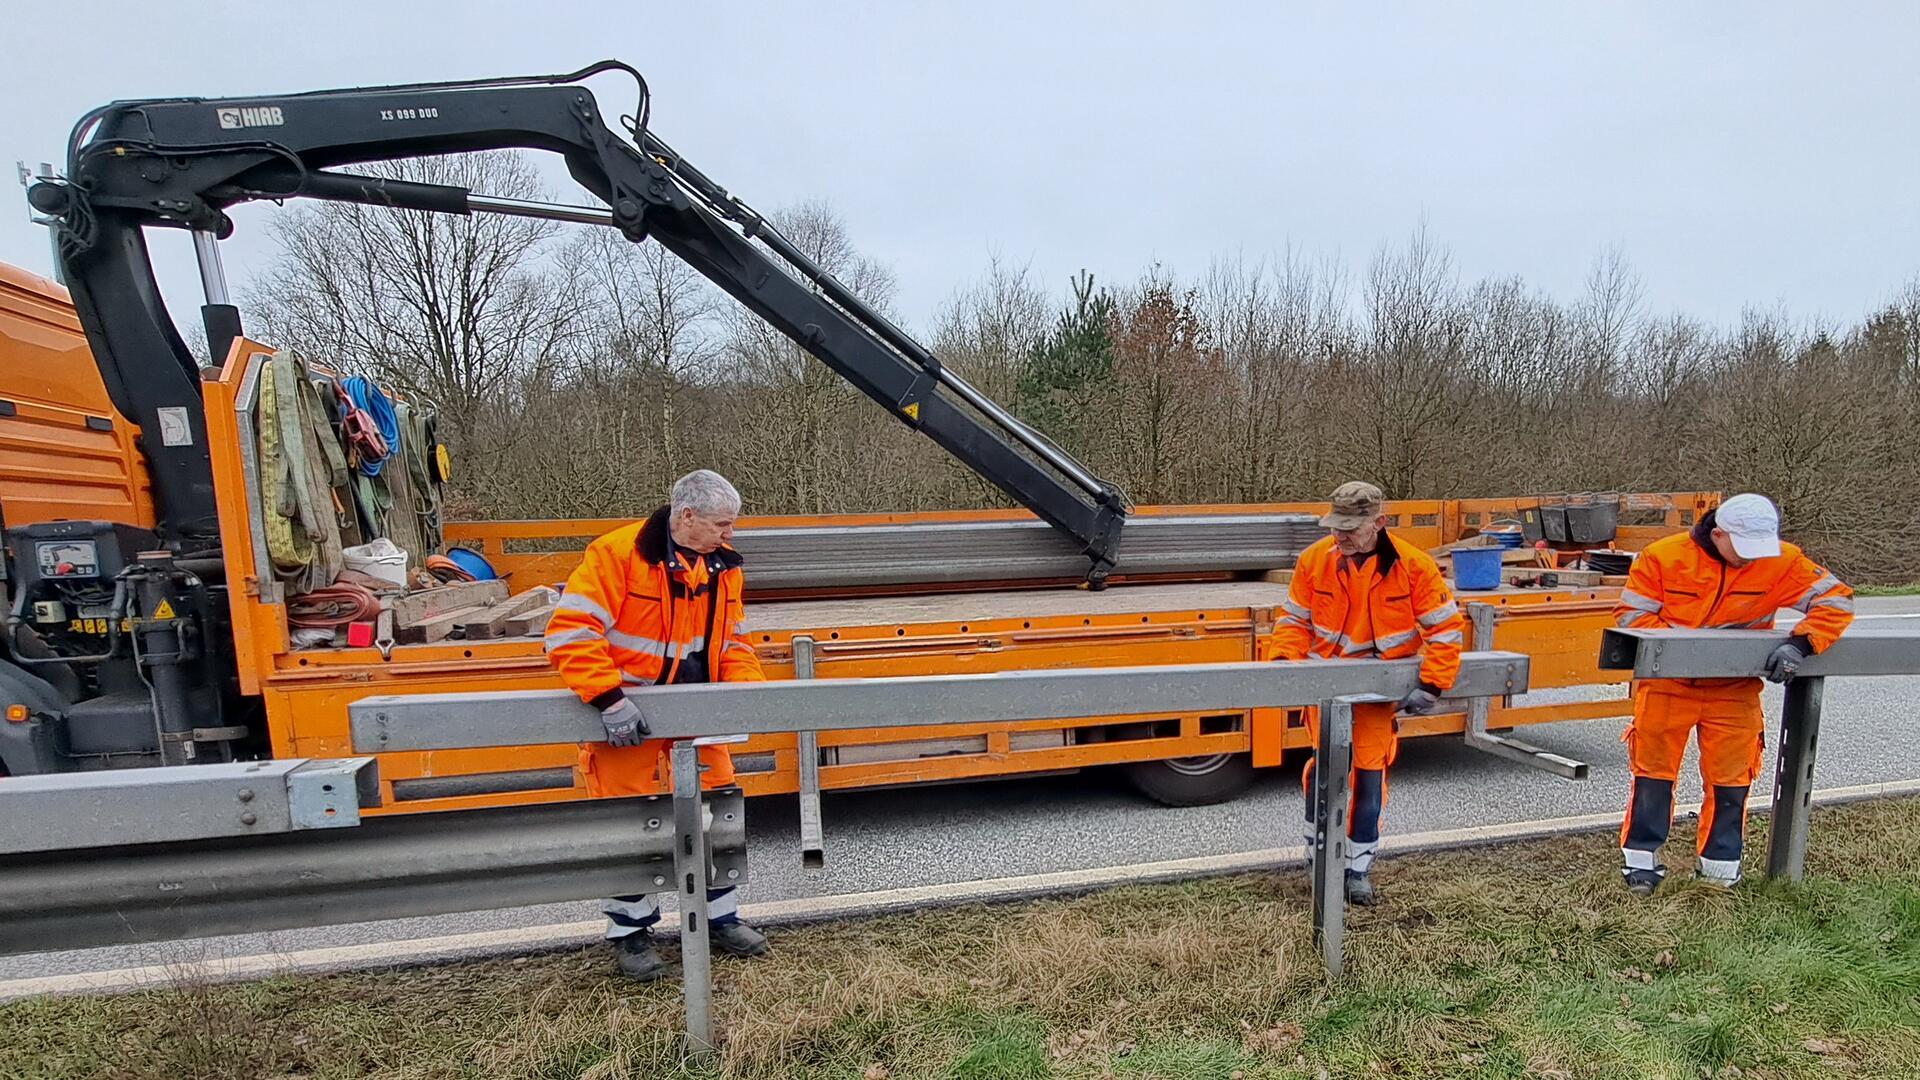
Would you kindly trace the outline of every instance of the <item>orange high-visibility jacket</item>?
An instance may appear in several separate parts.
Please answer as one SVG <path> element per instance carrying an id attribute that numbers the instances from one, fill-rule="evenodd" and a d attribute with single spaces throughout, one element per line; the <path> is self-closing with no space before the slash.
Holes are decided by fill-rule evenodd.
<path id="1" fill-rule="evenodd" d="M 1854 620 L 1853 590 L 1790 543 L 1782 543 L 1780 556 L 1758 559 L 1739 569 L 1724 563 L 1712 543 L 1713 518 L 1708 514 L 1689 533 L 1662 537 L 1636 556 L 1615 610 L 1617 626 L 1635 628 L 1712 628 L 1773 629 L 1776 611 L 1790 607 L 1805 614 L 1795 630 L 1811 654 L 1826 650 Z M 1665 680 L 1701 688 L 1757 685 L 1757 679 Z"/>
<path id="2" fill-rule="evenodd" d="M 1282 660 L 1352 657 L 1400 659 L 1423 652 L 1420 673 L 1421 686 L 1435 694 L 1450 688 L 1458 677 L 1465 624 L 1450 588 L 1435 561 L 1425 552 L 1383 530 L 1374 554 L 1366 557 L 1357 568 L 1347 565 L 1331 535 L 1307 547 L 1298 560 L 1275 636 L 1276 655 Z"/>
<path id="3" fill-rule="evenodd" d="M 744 578 L 741 555 L 724 545 L 705 558 L 715 570 L 697 590 L 711 590 L 711 603 L 696 603 L 706 597 L 688 596 L 682 556 L 671 543 L 665 506 L 643 521 L 613 531 L 591 542 L 579 567 L 573 573 L 545 634 L 545 650 L 564 683 L 590 705 L 602 709 L 614 703 L 624 688 L 674 682 L 681 661 L 704 651 L 708 658 L 707 678 L 716 681 L 761 681 L 764 677 L 753 649 L 742 631 Z M 711 614 L 703 620 L 692 616 L 696 607 Z"/>

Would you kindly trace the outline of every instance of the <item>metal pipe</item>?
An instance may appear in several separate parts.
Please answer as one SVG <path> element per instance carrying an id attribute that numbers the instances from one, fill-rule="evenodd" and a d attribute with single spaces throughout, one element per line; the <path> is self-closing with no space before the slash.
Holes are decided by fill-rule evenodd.
<path id="1" fill-rule="evenodd" d="M 611 227 L 615 223 L 610 211 L 594 207 L 551 203 L 468 193 L 467 200 L 469 209 L 473 211 L 495 213 L 506 215 Z"/>
<path id="2" fill-rule="evenodd" d="M 224 306 L 232 304 L 216 235 L 211 230 L 195 229 L 192 234 L 196 258 L 207 304 Z M 222 358 L 217 356 L 212 359 L 218 363 Z"/>

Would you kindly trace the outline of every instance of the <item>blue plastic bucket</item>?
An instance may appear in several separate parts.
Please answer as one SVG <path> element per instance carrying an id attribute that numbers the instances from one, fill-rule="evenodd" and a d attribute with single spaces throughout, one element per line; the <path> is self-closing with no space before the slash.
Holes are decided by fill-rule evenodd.
<path id="1" fill-rule="evenodd" d="M 1455 575 L 1455 587 L 1461 590 L 1485 591 L 1498 589 L 1501 582 L 1502 548 L 1474 548 L 1470 549 L 1457 549 L 1452 553 Z"/>

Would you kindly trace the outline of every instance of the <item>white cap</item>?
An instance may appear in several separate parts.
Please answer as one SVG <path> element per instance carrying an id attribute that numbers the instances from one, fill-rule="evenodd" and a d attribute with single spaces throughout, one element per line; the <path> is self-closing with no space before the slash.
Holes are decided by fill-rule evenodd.
<path id="1" fill-rule="evenodd" d="M 1778 534 L 1779 514 L 1773 503 L 1763 496 L 1749 493 L 1736 495 L 1721 503 L 1715 514 L 1715 525 L 1726 532 L 1736 553 L 1744 559 L 1757 559 L 1777 556 L 1782 552 Z"/>

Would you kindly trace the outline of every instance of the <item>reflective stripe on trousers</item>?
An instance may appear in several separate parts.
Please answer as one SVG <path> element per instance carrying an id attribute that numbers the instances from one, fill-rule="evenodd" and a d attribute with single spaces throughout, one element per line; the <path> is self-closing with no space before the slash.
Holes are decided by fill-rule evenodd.
<path id="1" fill-rule="evenodd" d="M 619 940 L 636 932 L 649 929 L 658 923 L 660 916 L 659 894 L 638 894 L 608 898 L 602 902 L 601 911 L 609 918 L 604 939 Z M 732 886 L 708 891 L 708 916 L 710 925 L 725 925 L 739 920 L 737 888 Z"/>

